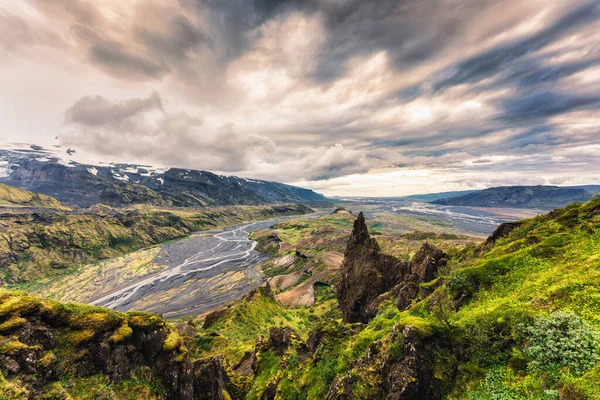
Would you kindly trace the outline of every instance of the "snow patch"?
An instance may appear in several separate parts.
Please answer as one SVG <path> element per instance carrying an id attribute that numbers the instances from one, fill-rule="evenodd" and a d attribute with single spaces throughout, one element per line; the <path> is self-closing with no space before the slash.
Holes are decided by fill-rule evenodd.
<path id="1" fill-rule="evenodd" d="M 97 176 L 98 172 L 98 170 L 94 167 L 89 167 L 91 168 L 87 168 L 87 171 L 91 174 Z"/>
<path id="2" fill-rule="evenodd" d="M 164 178 L 162 177 L 160 177 L 156 179 L 158 180 L 156 181 L 160 182 L 161 185 L 165 184 L 164 183 Z"/>
<path id="3" fill-rule="evenodd" d="M 125 182 L 129 182 L 129 176 L 125 174 L 122 174 L 113 170 L 111 170 L 112 176 L 116 179 Z"/>
<path id="4" fill-rule="evenodd" d="M 9 164 L 8 161 L 0 161 L 0 178 L 4 178 L 9 176 L 12 172 L 13 171 L 9 168 Z"/>

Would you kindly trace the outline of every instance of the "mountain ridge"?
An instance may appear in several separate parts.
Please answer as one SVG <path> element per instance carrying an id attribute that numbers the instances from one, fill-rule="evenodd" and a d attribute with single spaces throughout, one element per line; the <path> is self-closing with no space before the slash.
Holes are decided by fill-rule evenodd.
<path id="1" fill-rule="evenodd" d="M 156 168 L 131 164 L 94 165 L 62 160 L 51 153 L 36 148 L 31 150 L 0 150 L 0 182 L 26 190 L 50 196 L 66 204 L 85 207 L 100 203 L 115 206 L 124 206 L 134 204 L 148 204 L 160 206 L 193 207 L 202 207 L 212 205 L 260 205 L 278 203 L 293 203 L 328 202 L 324 196 L 311 190 L 276 182 L 220 175 L 207 171 L 177 168 Z"/>
<path id="2" fill-rule="evenodd" d="M 540 185 L 538 186 L 505 186 L 489 188 L 484 190 L 459 196 L 442 198 L 431 201 L 432 204 L 455 206 L 496 207 L 534 208 L 549 210 L 566 206 L 567 204 L 578 201 L 585 202 L 593 199 L 595 195 L 593 191 L 584 189 L 583 187 L 574 187 L 544 186 Z M 590 189 L 597 186 L 586 186 Z"/>

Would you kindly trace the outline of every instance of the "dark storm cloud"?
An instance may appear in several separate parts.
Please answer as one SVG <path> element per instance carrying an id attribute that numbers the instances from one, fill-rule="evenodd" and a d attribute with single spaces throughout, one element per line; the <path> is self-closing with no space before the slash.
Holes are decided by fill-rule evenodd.
<path id="1" fill-rule="evenodd" d="M 558 39 L 572 30 L 597 20 L 600 16 L 600 3 L 594 0 L 576 8 L 560 18 L 555 23 L 530 37 L 514 41 L 508 44 L 504 44 L 478 54 L 452 67 L 453 71 L 449 77 L 434 84 L 434 89 L 438 90 L 468 82 L 475 82 L 494 75 L 506 68 L 508 64 L 530 53 L 538 50 Z"/>
<path id="2" fill-rule="evenodd" d="M 588 107 L 597 108 L 600 104 L 600 95 L 581 95 L 552 92 L 542 92 L 516 99 L 506 99 L 504 109 L 499 119 L 512 123 L 522 123 L 529 120 L 544 119 L 578 109 Z"/>
<path id="3" fill-rule="evenodd" d="M 74 103 L 65 113 L 67 122 L 77 124 L 84 126 L 103 126 L 107 125 L 118 126 L 123 122 L 137 115 L 154 110 L 163 110 L 161 97 L 155 92 L 150 95 L 146 98 L 134 98 L 121 103 L 114 103 L 100 96 L 85 96 Z"/>

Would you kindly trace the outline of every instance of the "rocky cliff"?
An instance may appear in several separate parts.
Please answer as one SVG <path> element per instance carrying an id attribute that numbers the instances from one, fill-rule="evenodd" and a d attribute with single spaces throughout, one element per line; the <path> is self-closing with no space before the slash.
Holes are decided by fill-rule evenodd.
<path id="1" fill-rule="evenodd" d="M 8 398 L 71 398 L 68 392 L 77 392 L 78 388 L 69 386 L 81 382 L 93 382 L 97 380 L 103 384 L 119 386 L 124 382 L 137 382 L 129 385 L 130 393 L 119 397 L 136 396 L 135 391 L 140 390 L 140 398 L 195 399 L 219 400 L 227 396 L 229 382 L 224 366 L 218 357 L 191 360 L 183 336 L 172 326 L 167 324 L 159 316 L 143 313 L 119 313 L 98 307 L 68 305 L 32 297 L 20 293 L 0 292 L 0 367 L 7 375 L 0 382 L 0 392 Z M 91 387 L 88 391 L 99 390 Z"/>
<path id="2" fill-rule="evenodd" d="M 446 264 L 447 256 L 442 251 L 427 243 L 421 246 L 410 262 L 382 253 L 376 240 L 370 237 L 362 211 L 355 220 L 353 230 L 344 254 L 344 260 L 340 273 L 337 292 L 338 301 L 346 322 L 367 322 L 375 316 L 381 303 L 391 297 L 397 296 L 397 304 L 400 309 L 406 309 L 419 294 L 428 295 L 427 291 L 420 290 L 418 285 L 432 281 L 436 277 L 438 268 Z"/>

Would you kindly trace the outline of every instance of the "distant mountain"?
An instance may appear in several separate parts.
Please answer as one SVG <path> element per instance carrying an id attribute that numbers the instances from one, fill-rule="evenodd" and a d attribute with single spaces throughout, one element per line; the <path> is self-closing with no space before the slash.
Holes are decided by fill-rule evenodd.
<path id="1" fill-rule="evenodd" d="M 425 194 L 420 194 L 401 197 L 400 199 L 405 200 L 419 201 L 426 202 L 432 202 L 436 200 L 443 199 L 447 199 L 467 195 L 481 191 L 479 190 L 465 190 L 463 191 L 455 191 L 435 193 Z"/>
<path id="2" fill-rule="evenodd" d="M 456 197 L 443 198 L 431 202 L 440 205 L 463 206 L 492 207 L 509 207 L 522 208 L 551 209 L 563 207 L 568 204 L 576 201 L 585 202 L 590 200 L 596 195 L 592 191 L 579 187 L 535 186 L 509 186 L 505 187 L 495 187 Z"/>
<path id="3" fill-rule="evenodd" d="M 125 164 L 89 165 L 64 160 L 49 152 L 34 147 L 24 150 L 0 150 L 0 182 L 26 190 L 51 196 L 64 203 L 84 207 L 100 203 L 116 206 L 141 203 L 165 206 L 191 207 L 213 205 L 252 205 L 297 202 L 303 203 L 328 201 L 324 196 L 311 190 L 274 182 L 219 175 L 205 171 L 175 168 L 162 168 Z"/>

